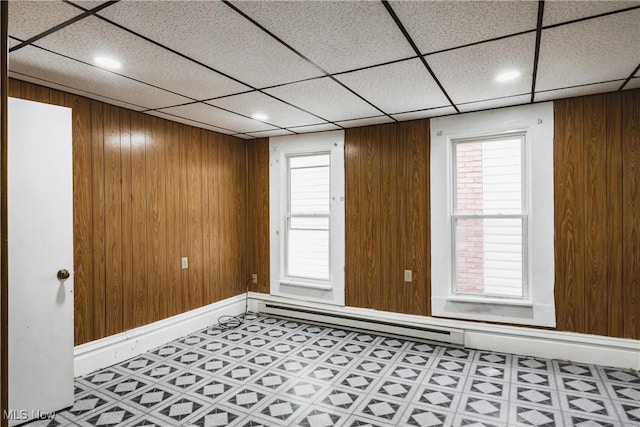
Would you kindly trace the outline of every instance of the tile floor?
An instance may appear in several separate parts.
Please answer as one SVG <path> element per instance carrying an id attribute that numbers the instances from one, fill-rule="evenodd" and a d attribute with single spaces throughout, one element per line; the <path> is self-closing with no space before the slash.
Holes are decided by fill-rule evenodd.
<path id="1" fill-rule="evenodd" d="M 76 380 L 76 403 L 70 410 L 60 413 L 51 421 L 41 421 L 28 425 L 132 426 L 461 426 L 640 426 L 640 373 L 632 371 L 441 346 L 266 317 L 250 315 L 239 328 L 231 330 L 209 328 L 114 366 Z"/>

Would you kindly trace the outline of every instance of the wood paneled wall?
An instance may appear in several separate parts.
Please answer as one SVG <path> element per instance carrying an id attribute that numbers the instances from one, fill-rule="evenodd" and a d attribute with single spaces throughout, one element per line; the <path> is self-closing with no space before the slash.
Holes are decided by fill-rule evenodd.
<path id="1" fill-rule="evenodd" d="M 168 121 L 67 93 L 16 80 L 10 80 L 10 96 L 73 108 L 75 345 L 160 320 L 241 293 L 248 278 L 247 225 L 247 141 Z M 180 258 L 187 256 L 190 268 L 182 271 Z"/>
<path id="2" fill-rule="evenodd" d="M 360 128 L 348 129 L 345 136 L 346 248 L 345 271 L 346 305 L 404 313 L 430 315 L 430 267 L 429 154 L 429 121 L 420 120 Z M 410 283 L 404 283 L 404 270 L 412 270 L 414 280 Z"/>
<path id="3" fill-rule="evenodd" d="M 557 101 L 554 103 L 555 115 L 554 163 L 555 177 L 556 282 L 555 286 L 557 330 L 640 339 L 640 89 Z"/>
<path id="4" fill-rule="evenodd" d="M 258 275 L 258 283 L 251 285 L 251 290 L 268 294 L 270 290 L 270 247 L 269 224 L 269 142 L 268 138 L 253 140 L 247 147 L 248 165 L 248 216 L 249 262 L 249 271 Z"/>

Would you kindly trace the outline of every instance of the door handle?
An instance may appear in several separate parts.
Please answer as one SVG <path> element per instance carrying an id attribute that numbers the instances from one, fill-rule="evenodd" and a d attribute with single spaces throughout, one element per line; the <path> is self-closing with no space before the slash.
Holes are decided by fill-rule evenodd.
<path id="1" fill-rule="evenodd" d="M 57 273 L 57 278 L 60 280 L 65 280 L 69 278 L 70 276 L 70 274 L 68 270 L 64 269 L 60 269 Z"/>

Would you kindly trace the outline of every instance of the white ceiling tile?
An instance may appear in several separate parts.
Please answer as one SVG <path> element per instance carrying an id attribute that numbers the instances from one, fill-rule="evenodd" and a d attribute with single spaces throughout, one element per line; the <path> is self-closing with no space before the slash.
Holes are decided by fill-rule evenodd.
<path id="1" fill-rule="evenodd" d="M 344 71 L 416 55 L 381 2 L 375 1 L 236 1 L 234 5 L 329 73 Z"/>
<path id="2" fill-rule="evenodd" d="M 567 98 L 592 94 L 599 93 L 616 91 L 622 84 L 623 80 L 611 82 L 570 88 L 554 90 L 543 92 L 537 92 L 533 101 L 538 102 L 547 101 L 556 99 Z"/>
<path id="3" fill-rule="evenodd" d="M 62 2 L 44 1 L 10 1 L 8 5 L 9 9 L 9 18 L 8 29 L 9 35 L 22 40 L 26 40 L 32 37 L 42 33 L 74 17 L 83 13 L 83 11 Z"/>
<path id="4" fill-rule="evenodd" d="M 399 121 L 403 121 L 420 119 L 440 116 L 452 114 L 456 113 L 455 109 L 451 106 L 446 107 L 436 108 L 426 110 L 405 113 L 397 114 L 392 115 L 393 118 Z"/>
<path id="5" fill-rule="evenodd" d="M 236 132 L 199 122 L 195 121 L 169 114 L 159 111 L 151 111 L 144 113 L 154 116 L 165 119 L 167 120 L 184 124 L 191 126 L 226 134 L 232 134 L 236 133 Z"/>
<path id="6" fill-rule="evenodd" d="M 195 1 L 191 2 L 171 1 L 156 2 L 132 1 L 118 3 L 107 8 L 99 14 L 148 37 L 160 43 L 256 87 L 265 87 L 320 75 L 319 71 L 224 4 L 216 1 Z"/>
<path id="7" fill-rule="evenodd" d="M 82 92 L 84 96 L 101 100 L 108 99 L 112 103 L 119 101 L 140 107 L 147 108 L 159 108 L 187 102 L 188 99 L 132 80 L 93 66 L 85 64 L 30 46 L 18 50 L 9 54 L 9 69 L 21 74 L 77 90 Z"/>
<path id="8" fill-rule="evenodd" d="M 162 109 L 161 111 L 214 126 L 237 132 L 253 132 L 276 129 L 275 127 L 267 125 L 258 121 L 240 116 L 203 103 L 196 103 L 187 105 Z"/>
<path id="9" fill-rule="evenodd" d="M 251 117 L 256 113 L 266 114 L 269 118 L 263 121 L 282 127 L 299 126 L 318 123 L 320 120 L 316 117 L 259 92 L 252 92 L 213 100 L 207 103 L 217 106 Z"/>
<path id="10" fill-rule="evenodd" d="M 275 136 L 278 136 L 291 135 L 295 133 L 285 130 L 280 129 L 278 130 L 274 130 L 258 132 L 248 132 L 247 135 L 252 136 L 258 138 L 263 138 Z"/>
<path id="11" fill-rule="evenodd" d="M 449 105 L 448 101 L 427 70 L 419 59 L 414 59 L 335 76 L 336 78 L 379 108 L 388 113 L 397 113 L 440 106 Z"/>
<path id="12" fill-rule="evenodd" d="M 232 136 L 239 138 L 246 140 L 251 140 L 256 139 L 256 137 L 246 134 L 237 134 Z"/>
<path id="13" fill-rule="evenodd" d="M 250 90 L 248 87 L 207 69 L 103 21 L 95 17 L 88 17 L 38 41 L 37 45 L 91 64 L 96 56 L 105 56 L 119 60 L 123 65 L 117 73 L 196 99 L 205 99 Z"/>
<path id="14" fill-rule="evenodd" d="M 522 95 L 506 98 L 498 99 L 476 102 L 460 105 L 458 105 L 460 112 L 466 112 L 477 111 L 496 108 L 518 105 L 525 104 L 530 102 L 530 95 Z"/>
<path id="15" fill-rule="evenodd" d="M 71 1 L 71 2 L 80 6 L 86 9 L 92 9 L 104 3 L 106 3 L 106 1 L 98 0 L 84 0 L 80 1 L 75 0 Z"/>
<path id="16" fill-rule="evenodd" d="M 636 77 L 631 79 L 624 88 L 624 90 L 640 88 L 640 78 Z"/>
<path id="17" fill-rule="evenodd" d="M 330 121 L 352 119 L 379 115 L 380 112 L 329 78 L 321 78 L 287 85 L 265 90 L 266 92 Z"/>
<path id="18" fill-rule="evenodd" d="M 545 30 L 542 33 L 536 90 L 547 90 L 627 78 L 640 62 L 640 10 L 627 12 Z"/>
<path id="19" fill-rule="evenodd" d="M 531 1 L 392 1 L 391 5 L 421 52 L 424 54 L 528 30 L 535 30 L 537 23 L 537 13 L 538 3 Z"/>
<path id="20" fill-rule="evenodd" d="M 303 133 L 316 132 L 336 130 L 341 129 L 338 126 L 328 123 L 324 124 L 320 124 L 300 127 L 293 127 L 290 129 L 298 133 Z"/>
<path id="21" fill-rule="evenodd" d="M 535 34 L 532 33 L 432 55 L 425 57 L 445 89 L 456 104 L 516 95 L 527 93 L 531 91 L 531 78 L 535 45 Z M 506 83 L 498 83 L 493 81 L 498 73 L 515 69 L 523 74 L 518 80 Z"/>
<path id="22" fill-rule="evenodd" d="M 613 1 L 590 0 L 588 1 L 549 1 L 545 2 L 543 18 L 543 26 L 551 25 L 597 15 L 640 5 L 639 1 L 623 1 L 619 0 Z"/>
<path id="23" fill-rule="evenodd" d="M 15 46 L 19 44 L 20 42 L 18 40 L 11 38 L 8 39 L 8 43 L 9 49 L 10 49 Z"/>
<path id="24" fill-rule="evenodd" d="M 336 122 L 340 125 L 346 128 L 358 127 L 365 126 L 380 124 L 389 123 L 393 122 L 393 120 L 386 116 L 379 116 L 375 117 L 372 117 L 352 120 Z"/>

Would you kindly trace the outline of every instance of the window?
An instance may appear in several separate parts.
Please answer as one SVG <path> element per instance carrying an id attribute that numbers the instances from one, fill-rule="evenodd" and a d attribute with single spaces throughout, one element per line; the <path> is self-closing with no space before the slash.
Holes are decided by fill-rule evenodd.
<path id="1" fill-rule="evenodd" d="M 326 153 L 316 154 L 287 156 L 288 182 L 288 211 L 286 215 L 287 226 L 285 275 L 292 278 L 325 280 L 329 280 L 330 276 L 329 248 L 330 212 L 330 154 Z"/>
<path id="2" fill-rule="evenodd" d="M 343 305 L 344 301 L 344 132 L 337 132 L 270 138 L 270 210 L 271 294 Z"/>
<path id="3" fill-rule="evenodd" d="M 486 295 L 498 297 L 527 298 L 527 263 L 526 256 L 527 228 L 526 178 L 525 173 L 525 133 L 510 134 L 452 140 L 453 202 L 452 216 L 453 274 L 453 295 Z"/>
<path id="4" fill-rule="evenodd" d="M 555 326 L 554 286 L 554 235 L 553 172 L 553 103 L 538 104 L 431 119 L 431 222 L 432 312 L 435 316 L 547 326 Z"/>

